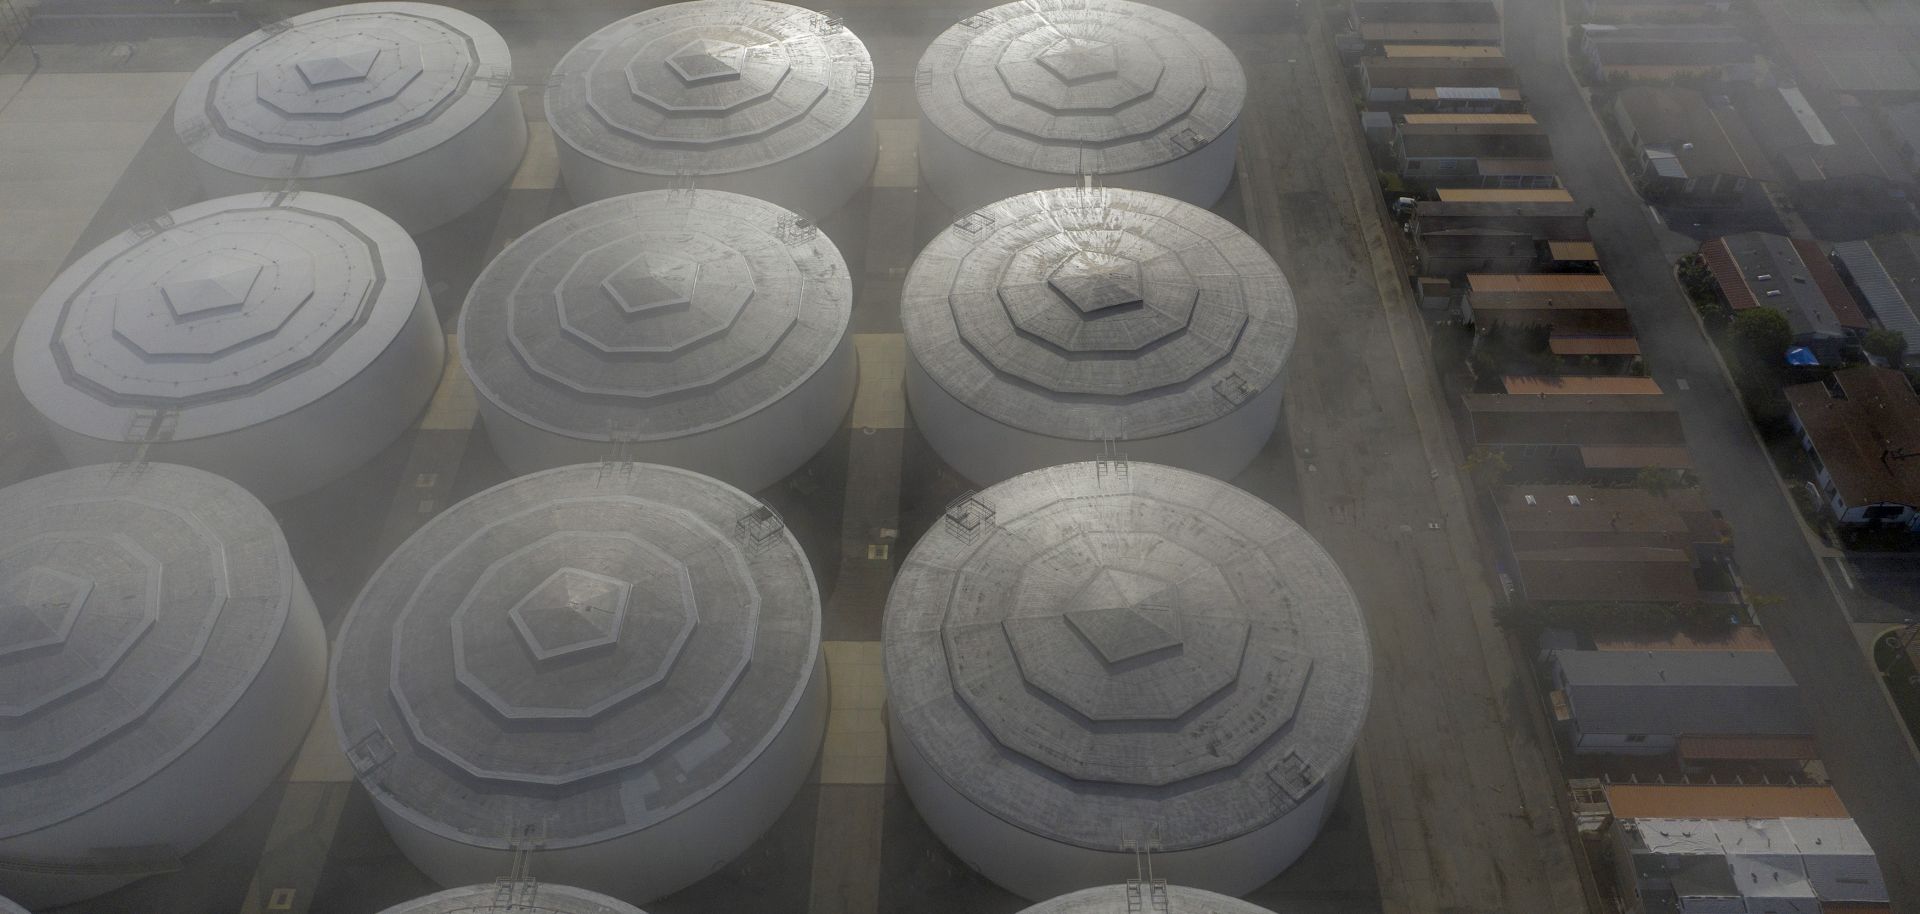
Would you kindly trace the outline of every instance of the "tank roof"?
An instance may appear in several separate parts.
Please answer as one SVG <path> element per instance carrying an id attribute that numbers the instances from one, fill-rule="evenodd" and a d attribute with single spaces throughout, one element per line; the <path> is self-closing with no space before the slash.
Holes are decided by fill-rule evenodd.
<path id="1" fill-rule="evenodd" d="M 508 90 L 512 75 L 509 48 L 496 31 L 472 15 L 443 6 L 422 3 L 380 2 L 352 4 L 313 11 L 271 24 L 228 45 L 195 71 L 183 88 L 173 113 L 175 130 L 195 156 L 229 171 L 271 179 L 318 178 L 357 172 L 397 162 L 433 148 L 471 126 Z"/>
<path id="2" fill-rule="evenodd" d="M 956 502 L 913 549 L 891 591 L 883 628 L 888 703 L 900 728 L 932 769 L 970 801 L 1013 825 L 1053 840 L 1109 851 L 1128 839 L 1157 840 L 1165 852 L 1206 846 L 1254 831 L 1285 816 L 1343 766 L 1358 736 L 1369 698 L 1371 658 L 1363 619 L 1351 590 L 1328 554 L 1297 524 L 1255 497 L 1209 477 L 1161 465 L 1102 461 L 1056 466 L 1019 476 Z"/>
<path id="3" fill-rule="evenodd" d="M 387 909 L 380 914 L 519 914 L 645 914 L 641 909 L 606 895 L 570 886 L 528 882 L 518 883 L 473 885 L 448 890 L 402 903 Z"/>
<path id="4" fill-rule="evenodd" d="M 183 439 L 221 434 L 289 414 L 327 395 L 380 357 L 412 316 L 424 284 L 418 249 L 400 225 L 366 205 L 330 195 L 303 193 L 238 195 L 195 204 L 124 232 L 86 254 L 56 278 L 26 318 L 14 351 L 15 374 L 27 399 L 49 419 L 75 432 L 104 440 Z"/>
<path id="5" fill-rule="evenodd" d="M 168 464 L 109 464 L 66 470 L 0 489 L 0 715 L 7 735 L 0 745 L 0 838 L 31 832 L 70 819 L 139 785 L 191 748 L 235 706 L 267 661 L 292 610 L 297 578 L 280 526 L 260 502 L 234 483 L 200 470 Z"/>
<path id="6" fill-rule="evenodd" d="M 450 507 L 407 540 L 380 568 L 357 599 L 337 640 L 331 685 L 336 726 L 363 784 L 389 808 L 427 830 L 470 845 L 508 848 L 510 827 L 539 826 L 545 848 L 579 846 L 638 831 L 693 807 L 756 759 L 793 715 L 820 650 L 820 603 L 811 568 L 777 515 L 738 489 L 688 471 L 647 464 L 608 463 L 564 467 L 511 480 Z"/>
<path id="7" fill-rule="evenodd" d="M 916 75 L 916 94 L 927 120 L 955 141 L 1001 162 L 1045 172 L 1073 175 L 1134 171 L 1176 160 L 1214 140 L 1238 120 L 1246 93 L 1246 78 L 1233 52 L 1207 30 L 1173 13 L 1129 0 L 1019 0 L 968 16 L 939 35 L 920 59 Z"/>
<path id="8" fill-rule="evenodd" d="M 726 424 L 778 401 L 814 374 L 841 344 L 851 318 L 852 290 L 849 272 L 832 240 L 788 210 L 754 198 L 713 190 L 662 190 L 611 198 L 569 211 L 525 234 L 497 257 L 474 283 L 461 318 L 460 356 L 481 395 L 524 422 L 564 435 L 595 440 L 643 441 L 681 436 Z"/>
<path id="9" fill-rule="evenodd" d="M 557 138 L 582 153 L 614 167 L 656 175 L 694 175 L 736 172 L 771 164 L 813 148 L 847 127 L 867 105 L 873 78 L 872 61 L 863 43 L 831 15 L 769 0 L 696 0 L 647 9 L 600 29 L 574 47 L 556 66 L 546 94 L 545 111 Z"/>
<path id="10" fill-rule="evenodd" d="M 1182 431 L 1223 416 L 1277 381 L 1295 340 L 1297 313 L 1289 283 L 1266 251 L 1237 227 L 1206 210 L 1169 198 L 1134 190 L 1069 188 L 1028 193 L 994 203 L 964 218 L 937 236 L 916 259 L 902 289 L 902 319 L 913 357 L 944 390 L 983 415 L 1030 432 L 1086 440 L 1142 438 Z"/>
<path id="11" fill-rule="evenodd" d="M 1158 914 L 1273 914 L 1268 909 L 1224 895 L 1183 886 L 1142 884 L 1138 885 L 1117 884 L 1090 888 L 1059 896 L 1026 908 L 1019 914 L 1138 914 L 1143 911 Z"/>

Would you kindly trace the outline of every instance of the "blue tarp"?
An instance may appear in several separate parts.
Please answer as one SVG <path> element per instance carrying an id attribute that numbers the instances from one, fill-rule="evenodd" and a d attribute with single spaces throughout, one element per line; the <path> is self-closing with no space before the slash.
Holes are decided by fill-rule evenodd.
<path id="1" fill-rule="evenodd" d="M 1805 347 L 1795 347 L 1788 350 L 1786 354 L 1786 361 L 1788 365 L 1817 367 L 1820 363 L 1818 359 L 1810 349 Z"/>

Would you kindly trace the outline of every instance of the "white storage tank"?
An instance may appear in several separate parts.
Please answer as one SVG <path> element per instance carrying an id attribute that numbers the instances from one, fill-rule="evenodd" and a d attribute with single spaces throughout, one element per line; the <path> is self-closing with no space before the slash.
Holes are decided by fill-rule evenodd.
<path id="1" fill-rule="evenodd" d="M 426 288 L 418 249 L 400 225 L 364 204 L 324 194 L 261 194 L 228 197 L 189 206 L 120 234 L 86 254 L 58 276 L 23 321 L 13 352 L 15 375 L 26 398 L 45 419 L 56 443 L 73 465 L 133 458 L 189 464 L 228 477 L 269 502 L 299 495 L 345 474 L 377 454 L 409 427 L 430 399 L 441 375 L 446 344 Z"/>
<path id="2" fill-rule="evenodd" d="M 469 14 L 440 5 L 402 2 L 343 4 L 302 14 L 250 33 L 214 55 L 185 83 L 174 110 L 174 129 L 196 159 L 196 170 L 208 196 L 293 187 L 339 195 L 379 207 L 413 233 L 433 228 L 462 214 L 507 184 L 525 152 L 529 129 L 513 86 L 509 47 L 493 28 Z"/>
<path id="3" fill-rule="evenodd" d="M 258 500 L 231 482 L 199 470 L 168 464 L 111 464 L 65 470 L 0 490 L 0 760 L 0 891 L 35 909 L 76 902 L 166 869 L 239 816 L 278 775 L 308 731 L 321 696 L 327 636 L 276 520 Z"/>
<path id="4" fill-rule="evenodd" d="M 1298 329 L 1296 309 L 1288 281 L 1260 245 L 1220 216 L 1167 197 L 1132 190 L 1075 188 L 1027 193 L 983 208 L 943 231 L 918 256 L 905 281 L 901 314 L 910 355 L 905 384 L 917 426 L 946 462 L 976 483 L 989 483 L 1032 469 L 1114 453 L 1231 478 L 1245 468 L 1267 441 L 1281 414 L 1282 375 Z"/>
<path id="5" fill-rule="evenodd" d="M 0 898 L 0 914 L 30 914 L 30 912 L 5 898 Z"/>
<path id="6" fill-rule="evenodd" d="M 869 106 L 874 67 L 863 43 L 830 14 L 770 0 L 697 0 L 647 9 L 602 28 L 572 49 L 555 68 L 545 98 L 545 113 L 557 140 L 560 167 L 568 193 L 577 204 L 647 190 L 691 186 L 724 190 L 763 198 L 819 221 L 834 211 L 863 186 L 874 165 L 878 149 Z"/>
<path id="7" fill-rule="evenodd" d="M 751 845 L 783 811 L 807 777 L 824 733 L 827 700 L 817 585 L 798 543 L 772 510 L 735 488 L 686 470 L 611 462 L 545 471 L 506 482 L 447 509 L 398 548 L 363 589 L 337 638 L 331 682 L 334 718 L 344 749 L 397 845 L 416 866 L 442 885 L 481 884 L 513 871 L 517 849 L 537 877 L 643 903 L 706 877 Z"/>
<path id="8" fill-rule="evenodd" d="M 1263 501 L 1215 479 L 1175 468 L 1123 460 L 1062 465 L 1019 476 L 954 502 L 913 548 L 891 591 L 884 622 L 884 658 L 893 759 L 920 815 L 959 858 L 1007 890 L 1034 900 L 1135 877 L 1141 862 L 1133 850 L 1152 850 L 1155 870 L 1209 891 L 1239 896 L 1271 880 L 1309 847 L 1333 806 L 1368 707 L 1372 658 L 1362 615 L 1349 586 L 1327 553 L 1299 526 Z"/>
<path id="9" fill-rule="evenodd" d="M 1232 51 L 1207 30 L 1171 12 L 1128 0 L 1020 0 L 973 14 L 943 32 L 922 56 L 915 76 L 921 112 L 919 159 L 922 177 L 941 200 L 959 214 L 1025 191 L 1081 184 L 1084 175 L 1103 185 L 1146 190 L 1209 208 L 1222 196 L 1234 173 L 1239 119 L 1248 84 Z"/>
<path id="10" fill-rule="evenodd" d="M 451 889 L 387 908 L 382 914 L 646 914 L 638 908 L 606 895 L 569 886 L 527 880 L 518 882 L 496 882 Z"/>
<path id="11" fill-rule="evenodd" d="M 857 369 L 850 333 L 852 280 L 831 239 L 775 204 L 727 192 L 682 189 L 621 196 L 574 209 L 524 234 L 493 261 L 471 288 L 460 322 L 461 362 L 476 386 L 488 439 L 515 473 L 607 459 L 610 455 L 691 468 L 753 492 L 780 480 L 813 456 L 840 427 L 854 397 Z"/>
<path id="12" fill-rule="evenodd" d="M 1053 898 L 1026 908 L 1019 914 L 1274 914 L 1268 909 L 1234 898 L 1198 889 L 1149 881 L 1140 881 L 1090 888 Z"/>

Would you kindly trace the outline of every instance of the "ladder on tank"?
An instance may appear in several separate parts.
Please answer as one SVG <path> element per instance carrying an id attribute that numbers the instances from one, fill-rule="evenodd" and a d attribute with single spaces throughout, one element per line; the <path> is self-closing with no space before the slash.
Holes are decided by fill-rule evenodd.
<path id="1" fill-rule="evenodd" d="M 4 56 L 24 39 L 30 22 L 30 8 L 24 11 L 16 0 L 0 0 L 0 56 Z"/>
<path id="2" fill-rule="evenodd" d="M 538 882 L 532 875 L 532 859 L 535 851 L 545 843 L 546 835 L 545 821 L 536 824 L 521 826 L 510 835 L 509 845 L 512 855 L 508 874 L 496 879 L 493 907 L 500 910 L 516 910 L 532 908 L 537 899 Z"/>
<path id="3" fill-rule="evenodd" d="M 1122 843 L 1122 850 L 1133 853 L 1136 865 L 1136 876 L 1126 880 L 1127 914 L 1170 914 L 1170 903 L 1167 880 L 1154 876 L 1152 860 L 1152 855 L 1158 844 L 1149 842 L 1144 847 L 1137 841 L 1129 840 Z"/>

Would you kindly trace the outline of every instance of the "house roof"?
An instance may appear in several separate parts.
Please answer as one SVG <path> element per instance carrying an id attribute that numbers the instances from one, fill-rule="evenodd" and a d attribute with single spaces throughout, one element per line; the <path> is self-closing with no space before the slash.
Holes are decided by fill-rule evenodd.
<path id="1" fill-rule="evenodd" d="M 1382 56 L 1391 59 L 1423 59 L 1442 58 L 1465 59 L 1469 58 L 1492 59 L 1504 59 L 1502 48 L 1482 45 L 1396 44 L 1386 44 L 1381 49 Z"/>
<path id="2" fill-rule="evenodd" d="M 1825 786 L 1740 785 L 1668 785 L 1610 784 L 1602 788 L 1613 815 L 1619 818 L 1684 818 L 1719 819 L 1805 817 L 1845 818 L 1849 813 L 1835 790 Z"/>
<path id="3" fill-rule="evenodd" d="M 1571 545 L 1579 543 L 1632 543 L 1668 547 L 1719 538 L 1713 513 L 1696 489 L 1678 489 L 1659 495 L 1637 488 L 1529 484 L 1504 486 L 1496 494 L 1496 506 L 1506 530 L 1524 545 Z"/>
<path id="4" fill-rule="evenodd" d="M 1552 354 L 1562 356 L 1630 356 L 1642 354 L 1638 339 L 1631 337 L 1581 336 L 1555 336 L 1549 339 L 1549 350 Z"/>
<path id="5" fill-rule="evenodd" d="M 1615 114 L 1621 125 L 1640 145 L 1669 153 L 1689 176 L 1728 175 L 1770 181 L 1776 178 L 1771 165 L 1757 152 L 1744 124 L 1733 109 L 1710 107 L 1702 94 L 1690 89 L 1669 87 L 1635 86 L 1620 91 L 1615 102 Z"/>
<path id="6" fill-rule="evenodd" d="M 1813 735 L 1813 725 L 1802 704 L 1796 683 L 1775 654 L 1768 652 L 1560 651 L 1552 654 L 1571 711 L 1581 730 L 1586 733 L 1685 735 Z"/>
<path id="7" fill-rule="evenodd" d="M 1499 9 L 1493 0 L 1354 0 L 1353 15 L 1361 22 L 1436 23 L 1460 23 L 1499 24 Z"/>
<path id="8" fill-rule="evenodd" d="M 1902 332 L 1913 349 L 1920 349 L 1920 315 L 1916 315 L 1915 305 L 1920 304 L 1920 238 L 1910 234 L 1898 234 L 1862 241 L 1847 242 L 1834 245 L 1833 255 L 1847 273 L 1882 327 Z"/>
<path id="9" fill-rule="evenodd" d="M 1814 244 L 1769 233 L 1748 232 L 1711 240 L 1703 245 L 1700 254 L 1732 307 L 1738 311 L 1764 304 L 1786 315 L 1796 339 L 1841 337 L 1850 331 L 1863 331 L 1870 326 L 1828 260 Z"/>
<path id="10" fill-rule="evenodd" d="M 1550 549 L 1516 549 L 1513 553 L 1523 592 L 1530 601 L 1551 602 L 1698 603 L 1702 598 L 1689 553 L 1681 548 L 1624 545 L 1620 546 L 1572 546 Z"/>
<path id="11" fill-rule="evenodd" d="M 1394 22 L 1368 21 L 1360 24 L 1359 35 L 1366 42 L 1487 42 L 1498 43 L 1502 38 L 1502 30 L 1499 22 Z"/>
<path id="12" fill-rule="evenodd" d="M 1475 58 L 1435 57 L 1409 58 L 1375 57 L 1364 58 L 1361 64 L 1368 86 L 1372 88 L 1406 88 L 1450 86 L 1502 88 L 1517 88 L 1519 84 L 1517 72 L 1501 57 Z"/>
<path id="13" fill-rule="evenodd" d="M 1558 261 L 1574 261 L 1597 262 L 1599 258 L 1595 245 L 1591 242 L 1551 241 L 1548 246 L 1551 259 Z"/>
<path id="14" fill-rule="evenodd" d="M 1790 406 L 1842 499 L 1849 506 L 1896 504 L 1920 507 L 1920 398 L 1900 371 L 1871 367 L 1856 367 L 1838 370 L 1831 377 L 1840 394 L 1836 396 L 1820 382 L 1788 386 L 1786 393 Z"/>
<path id="15" fill-rule="evenodd" d="M 1571 194 L 1563 188 L 1542 188 L 1530 189 L 1508 188 L 1442 188 L 1437 191 L 1440 200 L 1447 201 L 1480 202 L 1574 202 Z"/>
<path id="16" fill-rule="evenodd" d="M 1550 158 L 1481 158 L 1476 163 L 1478 173 L 1482 176 L 1507 176 L 1511 175 L 1534 176 L 1548 176 L 1558 178 L 1557 164 Z"/>
<path id="17" fill-rule="evenodd" d="M 1757 56 L 1757 50 L 1732 27 L 1713 25 L 1605 25 L 1590 24 L 1582 26 L 1583 39 L 1589 52 L 1603 66 L 1658 66 L 1690 69 L 1750 62 Z"/>
<path id="18" fill-rule="evenodd" d="M 1398 128 L 1398 138 L 1402 153 L 1409 158 L 1436 157 L 1477 157 L 1507 159 L 1550 159 L 1552 155 L 1550 138 L 1546 130 L 1537 124 L 1420 124 L 1406 123 Z M 1526 201 L 1571 203 L 1571 195 L 1544 201 Z"/>
<path id="19" fill-rule="evenodd" d="M 1763 629 L 1756 625 L 1741 625 L 1735 627 L 1723 637 L 1714 638 L 1678 633 L 1657 637 L 1637 636 L 1594 636 L 1594 645 L 1596 650 L 1659 650 L 1672 651 L 1695 650 L 1727 651 L 1734 650 L 1772 650 L 1772 642 Z"/>
<path id="20" fill-rule="evenodd" d="M 1487 100 L 1522 101 L 1523 97 L 1518 88 L 1439 86 L 1407 87 L 1408 99 L 1413 100 L 1425 101 L 1446 100 Z"/>
<path id="21" fill-rule="evenodd" d="M 1410 124 L 1538 124 L 1533 115 L 1525 113 L 1493 113 L 1441 112 L 1439 113 L 1410 113 L 1403 115 L 1403 122 Z"/>
<path id="22" fill-rule="evenodd" d="M 1637 396 L 1657 396 L 1663 394 L 1656 381 L 1650 378 L 1626 376 L 1504 376 L 1501 381 L 1508 395 L 1571 396 L 1612 395 Z"/>
<path id="23" fill-rule="evenodd" d="M 1668 448 L 1685 447 L 1676 407 L 1663 395 L 1524 396 L 1498 394 L 1468 394 L 1465 399 L 1477 445 L 1521 445 L 1622 446 Z"/>
<path id="24" fill-rule="evenodd" d="M 1609 279 L 1604 274 L 1515 274 L 1471 273 L 1466 276 L 1469 289 L 1476 293 L 1529 292 L 1612 293 L 1614 289 Z"/>
<path id="25" fill-rule="evenodd" d="M 1820 758 L 1817 743 L 1811 736 L 1721 736 L 1699 735 L 1680 737 L 1676 752 L 1681 759 L 1704 761 L 1806 761 Z"/>
<path id="26" fill-rule="evenodd" d="M 1683 443 L 1669 446 L 1583 446 L 1578 449 L 1583 467 L 1589 470 L 1605 470 L 1653 468 L 1688 469 L 1694 467 L 1690 451 Z"/>
<path id="27" fill-rule="evenodd" d="M 1779 88 L 1745 85 L 1727 89 L 1754 142 L 1754 148 L 1785 170 L 1781 176 L 1804 182 L 1843 178 L 1871 178 L 1893 183 L 1905 183 L 1912 180 L 1895 144 L 1875 118 L 1872 110 L 1831 93 L 1789 87 Z"/>

